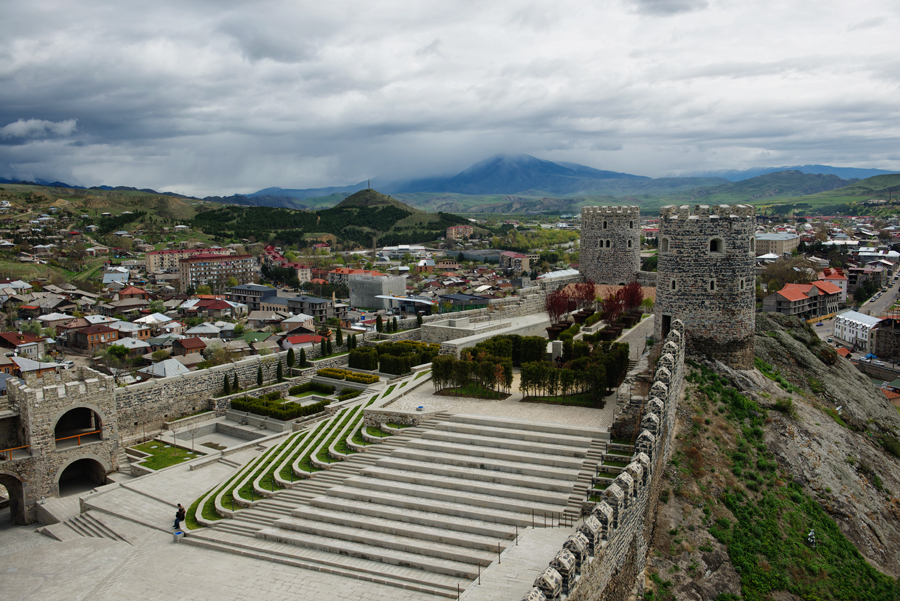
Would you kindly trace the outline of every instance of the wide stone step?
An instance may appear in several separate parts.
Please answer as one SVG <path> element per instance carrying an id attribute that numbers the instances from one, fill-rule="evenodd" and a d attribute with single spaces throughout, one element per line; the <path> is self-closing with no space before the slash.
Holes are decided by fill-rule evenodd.
<path id="1" fill-rule="evenodd" d="M 579 467 L 568 469 L 561 467 L 527 463 L 520 461 L 473 456 L 422 450 L 411 447 L 411 449 L 398 449 L 389 459 L 407 462 L 411 464 L 418 463 L 438 469 L 442 466 L 473 470 L 482 470 L 507 474 L 570 482 L 574 481 L 580 472 L 581 466 L 577 461 L 571 463 Z M 379 465 L 388 458 L 383 458 L 375 465 Z"/>
<path id="2" fill-rule="evenodd" d="M 490 551 L 469 548 L 447 543 L 435 542 L 387 532 L 376 532 L 351 526 L 332 523 L 326 523 L 299 517 L 290 517 L 277 520 L 273 525 L 275 527 L 337 541 L 369 546 L 390 551 L 396 551 L 467 564 L 488 565 L 494 558 Z"/>
<path id="3" fill-rule="evenodd" d="M 477 565 L 468 563 L 426 556 L 415 553 L 373 546 L 277 528 L 266 528 L 257 532 L 257 538 L 276 542 L 285 543 L 340 555 L 345 555 L 361 559 L 395 565 L 470 580 L 477 577 Z"/>
<path id="4" fill-rule="evenodd" d="M 267 527 L 274 523 L 276 518 L 270 514 L 253 513 L 253 510 L 243 510 L 235 513 L 233 519 L 233 520 L 241 522 L 247 522 L 261 526 Z"/>
<path id="5" fill-rule="evenodd" d="M 566 457 L 482 446 L 475 446 L 462 443 L 454 443 L 437 440 L 421 439 L 410 441 L 406 448 L 474 457 L 481 457 L 548 466 L 558 467 L 576 471 L 581 469 L 583 461 L 580 457 Z"/>
<path id="6" fill-rule="evenodd" d="M 568 436 L 609 440 L 609 435 L 607 431 L 596 428 L 590 428 L 543 422 L 538 422 L 505 418 L 494 418 L 486 416 L 466 414 L 454 414 L 449 417 L 450 422 L 471 424 L 492 427 L 558 434 Z"/>
<path id="7" fill-rule="evenodd" d="M 429 512 L 493 522 L 512 526 L 525 523 L 533 512 L 536 516 L 555 515 L 562 511 L 561 507 L 548 508 L 535 506 L 537 504 L 519 504 L 511 509 L 473 505 L 468 495 L 457 495 L 457 500 L 446 500 L 430 497 L 412 496 L 402 491 L 403 487 L 384 487 L 392 490 L 382 490 L 344 486 L 334 488 L 328 495 L 333 498 L 338 497 L 383 504 L 399 508 Z M 399 488 L 402 492 L 396 492 Z"/>
<path id="8" fill-rule="evenodd" d="M 559 499 L 565 497 L 571 493 L 571 488 L 562 492 L 556 492 L 504 484 L 460 479 L 452 476 L 430 475 L 419 472 L 376 466 L 364 471 L 362 476 L 383 481 L 387 480 L 410 484 L 497 497 L 502 497 L 552 505 L 560 502 Z"/>
<path id="9" fill-rule="evenodd" d="M 368 516 L 336 510 L 308 506 L 295 509 L 292 513 L 294 517 L 301 518 L 315 522 L 321 526 L 328 524 L 393 535 L 491 552 L 495 552 L 499 541 L 505 539 L 507 535 L 499 536 L 487 536 L 462 532 L 458 530 L 449 530 L 445 527 L 434 527 Z M 275 525 L 281 525 L 279 520 Z"/>
<path id="10" fill-rule="evenodd" d="M 424 511 L 398 507 L 377 502 L 377 496 L 373 502 L 355 500 L 342 497 L 321 497 L 310 502 L 310 506 L 339 513 L 351 513 L 357 515 L 383 519 L 392 522 L 430 527 L 450 531 L 460 532 L 502 540 L 514 533 L 514 528 L 510 526 L 468 517 L 458 517 L 426 510 Z"/>
<path id="11" fill-rule="evenodd" d="M 248 536 L 254 537 L 256 532 L 262 528 L 263 526 L 246 522 L 239 522 L 233 519 L 217 521 L 215 528 L 218 531 L 228 532 Z"/>
<path id="12" fill-rule="evenodd" d="M 381 467 L 411 471 L 466 480 L 472 480 L 559 492 L 566 492 L 572 489 L 573 480 L 509 473 L 488 468 L 477 462 L 470 462 L 477 465 L 472 467 L 466 466 L 448 465 L 427 461 L 422 461 L 400 457 L 388 457 L 378 461 L 377 466 Z M 553 473 L 551 469 L 544 472 L 548 477 Z"/>
<path id="13" fill-rule="evenodd" d="M 440 574 L 388 565 L 381 562 L 335 554 L 259 538 L 251 538 L 224 532 L 213 531 L 187 537 L 184 542 L 191 544 L 221 551 L 351 578 L 363 579 L 372 582 L 455 599 L 457 595 L 457 586 L 463 591 L 469 584 L 469 580 L 456 578 Z"/>
<path id="14" fill-rule="evenodd" d="M 440 431 L 448 431 L 462 434 L 475 435 L 498 438 L 520 440 L 552 445 L 559 445 L 591 449 L 592 438 L 578 437 L 540 431 L 533 431 L 517 429 L 508 429 L 500 427 L 490 427 L 472 424 L 447 422 L 439 425 L 436 429 Z"/>
<path id="15" fill-rule="evenodd" d="M 587 448 L 547 444 L 503 438 L 496 438 L 489 436 L 484 436 L 434 430 L 423 435 L 420 440 L 439 441 L 476 446 L 497 448 L 515 451 L 524 451 L 534 454 L 541 453 L 556 456 L 583 458 L 587 452 Z"/>

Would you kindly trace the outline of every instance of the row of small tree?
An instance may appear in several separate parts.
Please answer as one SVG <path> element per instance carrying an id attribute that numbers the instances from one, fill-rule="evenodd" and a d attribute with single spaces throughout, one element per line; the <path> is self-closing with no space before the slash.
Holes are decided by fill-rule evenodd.
<path id="1" fill-rule="evenodd" d="M 435 357 L 432 361 L 432 380 L 437 391 L 447 388 L 462 388 L 474 382 L 489 390 L 510 393 L 513 379 L 513 367 L 511 359 L 490 356 L 482 352 L 475 355 L 464 352 L 460 360 L 451 355 L 442 355 Z"/>
<path id="2" fill-rule="evenodd" d="M 560 370 L 544 360 L 522 364 L 520 386 L 524 396 L 564 396 L 572 394 L 589 393 L 594 404 L 599 406 L 605 397 L 618 385 L 627 371 L 629 363 L 629 345 L 625 343 L 603 343 L 593 348 L 589 355 L 584 355 L 583 346 L 579 345 L 579 356 L 564 364 Z"/>
<path id="3" fill-rule="evenodd" d="M 386 324 L 383 320 L 380 314 L 376 316 L 376 331 L 380 333 L 395 333 L 399 331 L 398 321 L 396 317 L 391 318 L 393 319 L 388 320 Z"/>

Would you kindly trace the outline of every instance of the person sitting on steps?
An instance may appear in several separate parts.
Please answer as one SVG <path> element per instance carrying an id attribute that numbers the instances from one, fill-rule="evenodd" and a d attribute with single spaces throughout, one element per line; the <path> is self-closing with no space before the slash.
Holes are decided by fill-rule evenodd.
<path id="1" fill-rule="evenodd" d="M 179 528 L 180 522 L 184 520 L 186 515 L 185 508 L 179 503 L 177 507 L 176 515 L 174 524 L 173 528 Z"/>

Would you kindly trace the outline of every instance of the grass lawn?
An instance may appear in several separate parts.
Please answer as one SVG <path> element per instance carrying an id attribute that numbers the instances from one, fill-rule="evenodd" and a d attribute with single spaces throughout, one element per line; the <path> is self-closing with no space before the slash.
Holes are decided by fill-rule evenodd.
<path id="1" fill-rule="evenodd" d="M 389 422 L 385 424 L 389 427 L 396 429 L 402 429 L 412 427 L 411 425 L 400 424 L 396 423 Z"/>
<path id="2" fill-rule="evenodd" d="M 162 442 L 156 441 L 151 441 L 132 447 L 137 450 L 152 455 L 139 464 L 153 470 L 158 470 L 201 456 L 201 453 L 194 453 L 177 447 L 169 446 Z"/>
<path id="3" fill-rule="evenodd" d="M 600 472 L 596 475 L 599 477 L 607 478 L 615 480 L 614 479 L 619 475 L 609 472 Z"/>
<path id="4" fill-rule="evenodd" d="M 430 373 L 430 371 L 422 371 L 424 372 L 420 372 L 415 376 L 414 380 L 425 375 L 426 374 Z"/>
<path id="5" fill-rule="evenodd" d="M 622 439 L 612 438 L 611 441 L 612 444 L 627 445 L 631 445 L 633 444 L 633 440 L 629 439 Z"/>
<path id="6" fill-rule="evenodd" d="M 602 464 L 602 465 L 606 466 L 619 467 L 623 468 L 628 466 L 627 462 L 616 461 L 610 460 L 604 460 Z"/>
<path id="7" fill-rule="evenodd" d="M 303 393 L 298 394 L 287 397 L 286 402 L 290 402 L 291 399 L 297 399 L 301 398 L 315 395 L 324 396 L 331 396 L 317 391 L 308 391 Z"/>
<path id="8" fill-rule="evenodd" d="M 371 436 L 382 438 L 391 436 L 391 434 L 383 431 L 379 428 L 373 427 L 367 427 L 366 432 Z"/>
<path id="9" fill-rule="evenodd" d="M 582 393 L 580 394 L 561 396 L 543 396 L 527 397 L 522 400 L 525 402 L 531 402 L 549 404 L 554 404 L 597 408 L 589 393 Z"/>
<path id="10" fill-rule="evenodd" d="M 633 453 L 627 452 L 628 451 L 613 450 L 609 450 L 608 449 L 607 454 L 625 457 L 631 457 Z"/>
<path id="11" fill-rule="evenodd" d="M 384 398 L 391 394 L 394 389 L 395 389 L 396 385 L 392 385 L 388 387 L 382 398 Z"/>
<path id="12" fill-rule="evenodd" d="M 443 396 L 449 396 L 466 397 L 501 400 L 509 397 L 511 395 L 486 388 L 479 383 L 473 381 L 465 386 L 457 388 L 447 388 L 437 392 L 435 394 Z"/>

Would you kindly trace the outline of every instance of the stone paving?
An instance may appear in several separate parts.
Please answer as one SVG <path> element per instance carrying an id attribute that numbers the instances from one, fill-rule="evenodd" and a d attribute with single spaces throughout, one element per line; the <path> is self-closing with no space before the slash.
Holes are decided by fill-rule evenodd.
<path id="1" fill-rule="evenodd" d="M 479 414 L 493 417 L 556 423 L 575 426 L 589 424 L 593 427 L 604 429 L 611 425 L 616 406 L 616 395 L 607 396 L 605 409 L 522 402 L 523 396 L 519 391 L 520 373 L 514 373 L 512 390 L 515 392 L 505 400 L 493 400 L 470 398 L 439 396 L 434 394 L 434 383 L 430 380 L 383 408 L 390 410 L 407 411 L 415 411 L 418 406 L 424 406 L 426 411 L 444 411 L 451 413 Z"/>

